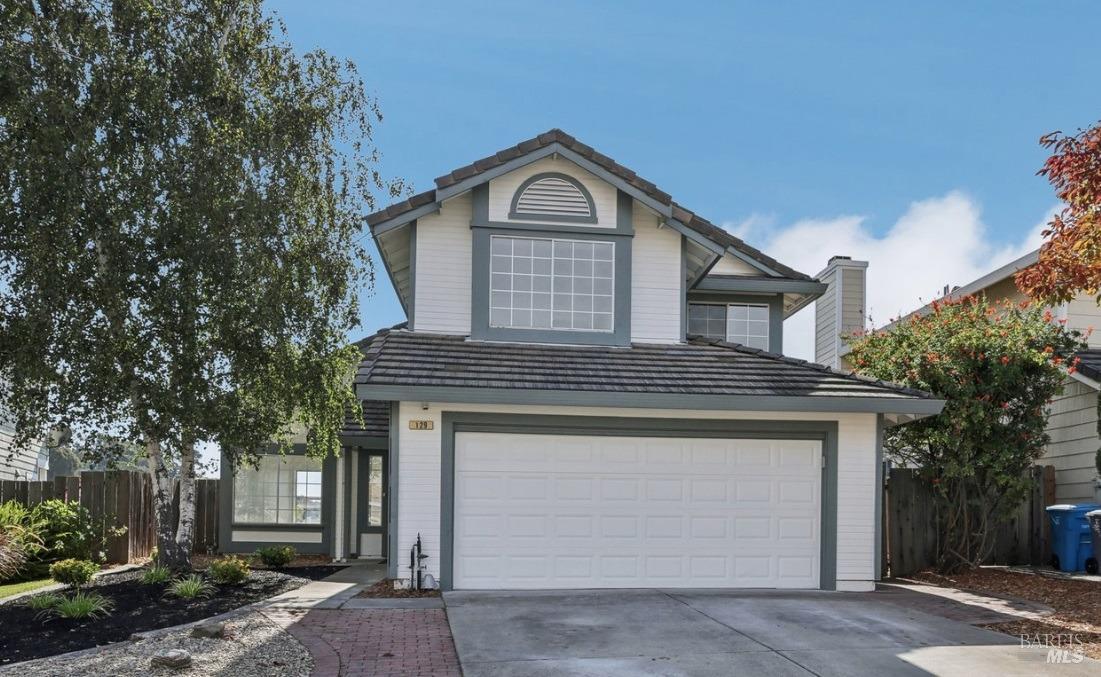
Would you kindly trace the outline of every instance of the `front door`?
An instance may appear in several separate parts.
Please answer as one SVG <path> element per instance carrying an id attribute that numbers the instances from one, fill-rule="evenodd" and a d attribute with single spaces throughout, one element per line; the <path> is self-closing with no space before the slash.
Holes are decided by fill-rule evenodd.
<path id="1" fill-rule="evenodd" d="M 386 533 L 386 455 L 384 451 L 364 450 L 360 454 L 359 489 L 360 493 L 358 521 L 360 525 L 357 544 L 359 557 L 368 559 L 385 558 L 387 542 Z"/>

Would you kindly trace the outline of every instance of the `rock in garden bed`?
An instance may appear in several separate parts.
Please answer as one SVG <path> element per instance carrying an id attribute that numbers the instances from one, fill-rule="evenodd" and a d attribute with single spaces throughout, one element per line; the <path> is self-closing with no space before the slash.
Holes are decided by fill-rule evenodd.
<path id="1" fill-rule="evenodd" d="M 0 626 L 6 630 L 0 634 L 0 666 L 126 640 L 134 634 L 200 620 L 300 587 L 310 581 L 320 579 L 338 571 L 340 567 L 315 566 L 286 569 L 282 571 L 254 570 L 244 584 L 237 586 L 215 586 L 214 594 L 208 599 L 185 600 L 165 596 L 166 584 L 141 584 L 141 569 L 97 577 L 86 590 L 106 596 L 114 605 L 110 615 L 99 619 L 66 620 L 53 618 L 46 620 L 26 605 L 26 598 L 0 606 Z"/>

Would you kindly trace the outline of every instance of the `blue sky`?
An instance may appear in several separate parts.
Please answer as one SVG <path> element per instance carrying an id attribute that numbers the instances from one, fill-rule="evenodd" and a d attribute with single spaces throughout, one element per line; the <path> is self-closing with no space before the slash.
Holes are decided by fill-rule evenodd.
<path id="1" fill-rule="evenodd" d="M 1095 33 L 1101 5 L 1083 1 L 1019 3 L 748 2 L 514 3 L 399 2 L 385 3 L 285 0 L 268 4 L 286 21 L 292 42 L 301 50 L 319 47 L 355 62 L 386 114 L 376 139 L 383 153 L 381 170 L 424 190 L 441 174 L 552 127 L 560 127 L 658 184 L 684 204 L 811 275 L 834 253 L 869 258 L 870 306 L 881 318 L 914 305 L 944 284 L 960 284 L 1035 245 L 1039 225 L 1056 203 L 1048 184 L 1034 174 L 1046 156 L 1036 140 L 1051 129 L 1073 130 L 1101 118 Z M 362 334 L 403 319 L 382 268 L 373 296 L 364 299 Z M 792 338 L 791 354 L 805 353 L 806 345 Z M 915 240 L 926 247 L 923 257 L 912 255 Z"/>

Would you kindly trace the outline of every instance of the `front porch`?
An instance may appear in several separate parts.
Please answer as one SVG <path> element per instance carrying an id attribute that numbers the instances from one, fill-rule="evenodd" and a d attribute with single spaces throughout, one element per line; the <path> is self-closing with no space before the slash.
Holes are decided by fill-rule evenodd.
<path id="1" fill-rule="evenodd" d="M 328 555 L 337 561 L 349 559 L 386 560 L 389 555 L 387 489 L 389 478 L 389 428 L 390 406 L 388 402 L 363 402 L 363 425 L 350 421 L 341 432 L 342 454 L 336 458 L 315 459 L 305 456 L 305 444 L 297 444 L 285 456 L 275 453 L 261 455 L 258 468 L 244 467 L 230 472 L 230 466 L 223 455 L 219 507 L 219 551 L 223 553 L 250 553 L 261 547 L 291 545 L 300 553 Z"/>

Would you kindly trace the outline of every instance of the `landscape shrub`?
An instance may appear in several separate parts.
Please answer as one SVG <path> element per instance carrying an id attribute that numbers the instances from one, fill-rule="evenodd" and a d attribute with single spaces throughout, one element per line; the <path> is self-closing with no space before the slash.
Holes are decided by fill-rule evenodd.
<path id="1" fill-rule="evenodd" d="M 279 568 L 283 567 L 290 563 L 297 555 L 295 548 L 289 545 L 281 546 L 270 546 L 258 548 L 254 554 L 260 559 L 263 564 L 270 567 Z"/>
<path id="2" fill-rule="evenodd" d="M 103 561 L 104 557 L 102 551 L 105 535 L 101 525 L 97 525 L 88 510 L 75 501 L 66 501 L 58 499 L 50 499 L 35 506 L 31 512 L 31 519 L 33 523 L 40 525 L 40 535 L 45 549 L 36 559 L 47 563 L 64 559 L 74 559 Z"/>
<path id="3" fill-rule="evenodd" d="M 167 567 L 153 563 L 143 571 L 140 579 L 143 584 L 162 584 L 168 582 L 172 577 L 172 571 Z"/>
<path id="4" fill-rule="evenodd" d="M 227 585 L 237 585 L 245 581 L 249 577 L 250 567 L 244 559 L 234 555 L 230 555 L 213 560 L 209 567 L 208 574 L 215 583 Z"/>
<path id="5" fill-rule="evenodd" d="M 72 619 L 100 618 L 109 615 L 113 605 L 110 600 L 101 594 L 95 593 L 77 592 L 70 597 L 63 597 L 52 607 L 39 613 L 57 618 Z"/>
<path id="6" fill-rule="evenodd" d="M 27 572 L 27 562 L 38 554 L 42 549 L 41 524 L 33 520 L 31 512 L 22 505 L 13 500 L 0 504 L 0 583 L 22 578 Z"/>
<path id="7" fill-rule="evenodd" d="M 214 589 L 212 585 L 197 574 L 191 575 L 178 579 L 171 584 L 166 594 L 172 596 L 183 599 L 193 599 L 208 598 L 213 595 Z"/>
<path id="8" fill-rule="evenodd" d="M 88 583 L 96 572 L 100 569 L 99 565 L 91 561 L 75 559 L 65 559 L 51 564 L 49 568 L 50 576 L 58 582 L 77 588 Z"/>
<path id="9" fill-rule="evenodd" d="M 25 559 L 24 549 L 13 533 L 0 529 L 0 582 L 11 580 L 17 575 L 24 565 Z"/>
<path id="10" fill-rule="evenodd" d="M 26 605 L 33 610 L 42 611 L 54 608 L 67 598 L 57 593 L 44 593 L 30 597 L 26 602 Z"/>

